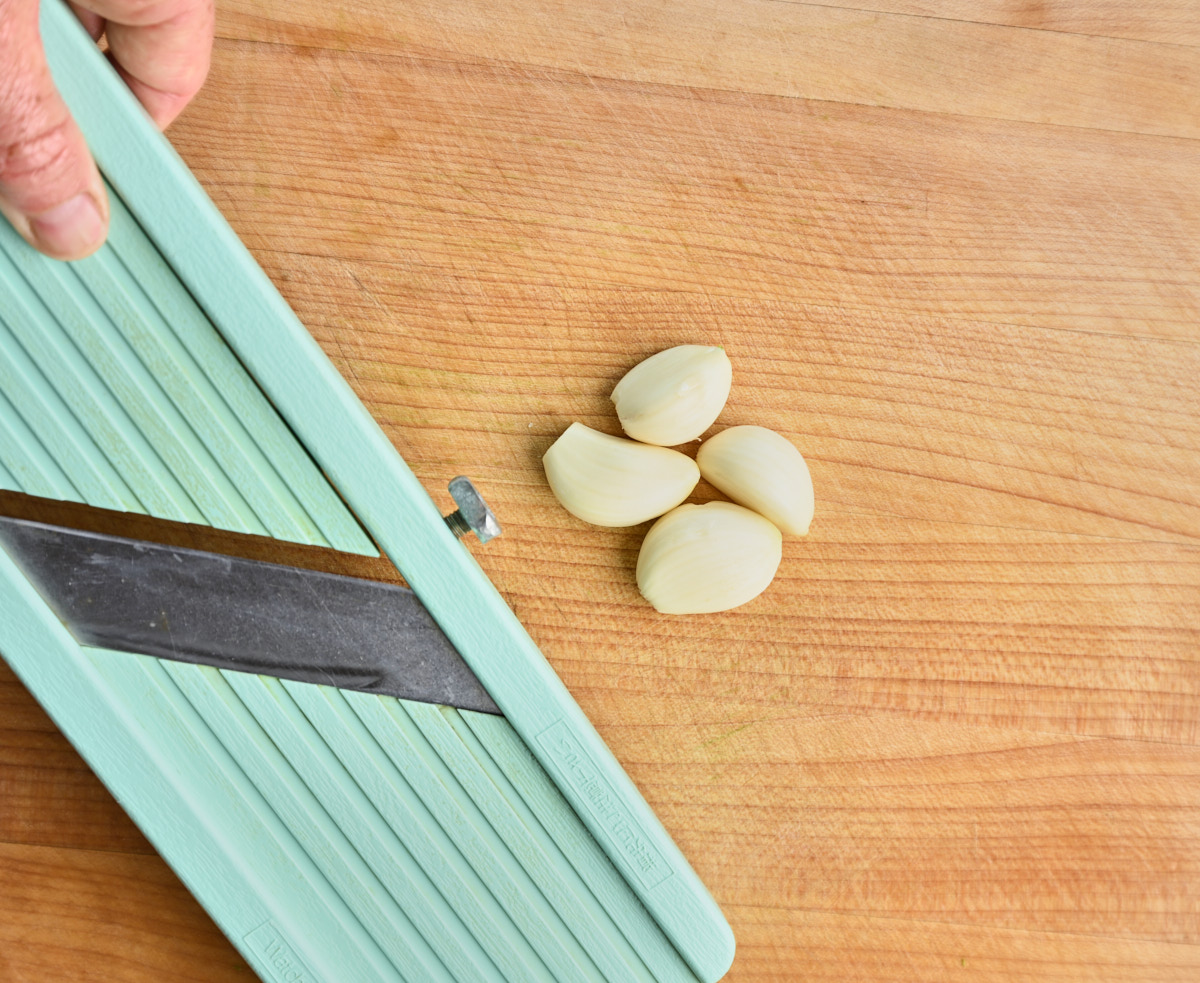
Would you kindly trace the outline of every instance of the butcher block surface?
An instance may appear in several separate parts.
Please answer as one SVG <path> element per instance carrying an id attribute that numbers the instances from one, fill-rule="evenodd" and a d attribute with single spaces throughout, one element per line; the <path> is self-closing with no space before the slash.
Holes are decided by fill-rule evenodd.
<path id="1" fill-rule="evenodd" d="M 862 0 L 854 5 L 767 0 L 404 0 L 220 0 L 214 62 L 207 88 L 168 133 L 177 150 L 445 512 L 449 478 L 470 474 L 499 515 L 505 535 L 472 550 L 721 904 L 739 943 L 729 981 L 1192 981 L 1200 979 L 1200 7 L 1191 0 Z M 735 367 L 732 395 L 715 428 L 756 423 L 785 433 L 809 460 L 818 506 L 809 536 L 786 540 L 779 576 L 763 596 L 728 614 L 660 616 L 639 597 L 633 571 L 644 530 L 591 528 L 560 509 L 546 485 L 539 457 L 572 421 L 619 433 L 609 394 L 619 377 L 646 355 L 679 343 L 722 344 Z M 4 664 L 0 662 L 0 983 L 251 983 L 252 973 Z M 339 571 L 389 577 L 379 561 L 340 558 Z M 278 546 L 268 557 L 296 561 L 297 548 Z M 721 497 L 702 482 L 692 501 Z M 34 506 L 6 495 L 10 514 Z"/>

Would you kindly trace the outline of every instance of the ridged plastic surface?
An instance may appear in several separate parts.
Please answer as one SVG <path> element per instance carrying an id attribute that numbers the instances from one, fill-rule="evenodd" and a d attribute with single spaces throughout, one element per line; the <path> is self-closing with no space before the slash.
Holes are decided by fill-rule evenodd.
<path id="1" fill-rule="evenodd" d="M 0 550 L 0 606 L 11 615 L 0 627 L 0 643 L 44 701 L 57 710 L 64 729 L 116 788 L 153 787 L 153 794 L 126 795 L 123 803 L 165 854 L 190 858 L 180 872 L 190 884 L 200 870 L 217 919 L 266 981 L 490 982 L 695 983 L 695 976 L 509 724 L 502 717 L 77 646 Z"/>
<path id="2" fill-rule="evenodd" d="M 322 872 L 328 885 L 354 913 L 403 979 L 474 981 L 694 981 L 693 976 L 502 717 L 176 664 L 163 666 Z"/>
<path id="3" fill-rule="evenodd" d="M 89 259 L 69 265 L 49 260 L 30 249 L 5 222 L 0 224 L 0 485 L 15 491 L 374 555 L 375 547 L 118 198 L 111 192 L 112 227 L 109 243 Z"/>

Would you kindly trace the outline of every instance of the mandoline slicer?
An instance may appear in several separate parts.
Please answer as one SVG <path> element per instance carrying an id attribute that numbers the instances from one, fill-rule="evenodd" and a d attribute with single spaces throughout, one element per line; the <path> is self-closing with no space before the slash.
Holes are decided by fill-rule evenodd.
<path id="1" fill-rule="evenodd" d="M 0 557 L 0 651 L 265 983 L 479 983 L 485 981 L 694 983 L 719 979 L 733 960 L 733 936 L 711 897 L 526 633 L 393 448 L 60 0 L 42 0 L 42 30 L 54 74 L 108 181 L 113 211 L 110 241 L 97 255 L 71 265 L 44 259 L 0 221 L 0 488 L 369 554 L 380 544 L 499 705 L 504 717 L 80 646 L 2 550 Z"/>

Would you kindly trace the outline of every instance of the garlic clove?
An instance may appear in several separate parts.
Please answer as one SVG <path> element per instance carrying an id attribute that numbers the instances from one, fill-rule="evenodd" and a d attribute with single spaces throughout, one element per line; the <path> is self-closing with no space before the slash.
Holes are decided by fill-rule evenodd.
<path id="1" fill-rule="evenodd" d="M 814 514 L 814 495 L 810 472 L 799 450 L 783 436 L 767 428 L 756 426 L 736 426 L 719 432 L 702 444 L 697 455 L 697 462 L 705 479 L 736 502 L 759 513 L 777 526 L 786 534 L 799 536 L 807 533 Z"/>
<path id="2" fill-rule="evenodd" d="M 580 519 L 601 526 L 618 527 L 635 525 L 660 516 L 685 500 L 699 481 L 700 473 L 694 461 L 680 452 L 600 433 L 576 421 L 565 431 L 543 456 L 543 464 L 552 491 L 563 507 Z"/>
<path id="3" fill-rule="evenodd" d="M 648 531 L 638 557 L 636 577 L 639 590 L 658 612 L 669 614 L 713 613 L 737 607 L 755 598 L 767 588 L 778 569 L 782 554 L 782 536 L 777 526 L 751 510 L 726 502 L 712 502 L 702 505 L 682 505 L 660 518 Z"/>
<path id="4" fill-rule="evenodd" d="M 637 440 L 664 446 L 674 446 L 697 439 L 714 423 L 724 406 L 731 388 L 732 366 L 724 350 L 714 346 L 682 345 L 659 352 L 636 365 L 616 384 L 611 397 L 625 433 Z"/>

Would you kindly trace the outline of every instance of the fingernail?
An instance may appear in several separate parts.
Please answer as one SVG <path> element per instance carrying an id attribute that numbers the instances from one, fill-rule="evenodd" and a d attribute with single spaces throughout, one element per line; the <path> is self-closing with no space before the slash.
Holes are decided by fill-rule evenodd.
<path id="1" fill-rule="evenodd" d="M 39 215 L 30 217 L 31 232 L 43 250 L 56 257 L 66 259 L 78 259 L 90 254 L 103 242 L 106 230 L 104 221 L 93 197 L 88 192 L 83 192 L 54 208 Z"/>

